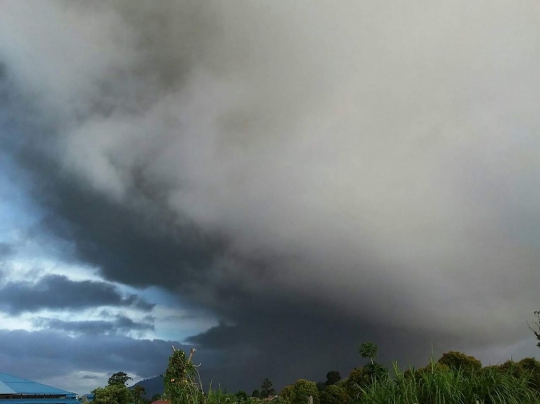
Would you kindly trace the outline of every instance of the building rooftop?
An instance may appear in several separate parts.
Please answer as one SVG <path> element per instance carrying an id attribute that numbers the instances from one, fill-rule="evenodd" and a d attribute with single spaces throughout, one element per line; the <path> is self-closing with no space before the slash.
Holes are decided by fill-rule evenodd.
<path id="1" fill-rule="evenodd" d="M 35 382 L 25 379 L 20 378 L 4 373 L 0 373 L 0 395 L 35 396 L 72 396 L 74 393 Z"/>

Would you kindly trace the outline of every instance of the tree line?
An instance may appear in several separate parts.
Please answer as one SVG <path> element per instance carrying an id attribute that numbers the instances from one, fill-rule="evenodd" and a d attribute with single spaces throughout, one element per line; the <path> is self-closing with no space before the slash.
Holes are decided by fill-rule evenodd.
<path id="1" fill-rule="evenodd" d="M 272 401 L 273 404 L 437 404 L 441 403 L 472 404 L 540 404 L 540 362 L 533 358 L 525 358 L 519 361 L 508 360 L 502 364 L 483 366 L 480 360 L 460 352 L 452 351 L 444 353 L 438 360 L 431 359 L 426 366 L 417 369 L 411 367 L 401 371 L 395 362 L 391 370 L 376 361 L 378 354 L 378 346 L 370 341 L 360 345 L 358 352 L 362 358 L 367 360 L 365 364 L 355 368 L 343 379 L 337 370 L 328 371 L 325 382 L 317 382 L 301 379 L 285 387 L 277 394 L 269 378 L 264 379 L 259 389 L 254 390 L 250 396 L 243 390 L 231 395 L 219 389 L 204 391 L 197 367 L 190 361 L 195 350 L 193 348 L 188 359 L 182 350 L 173 349 L 164 378 L 164 396 L 153 396 L 153 400 L 160 398 L 173 404 L 260 404 Z M 136 385 L 130 392 L 126 385 L 131 378 L 124 372 L 118 372 L 111 376 L 106 387 L 93 390 L 96 404 L 146 404 L 144 387 Z M 540 344 L 540 311 L 536 311 L 535 329 L 531 328 Z"/>

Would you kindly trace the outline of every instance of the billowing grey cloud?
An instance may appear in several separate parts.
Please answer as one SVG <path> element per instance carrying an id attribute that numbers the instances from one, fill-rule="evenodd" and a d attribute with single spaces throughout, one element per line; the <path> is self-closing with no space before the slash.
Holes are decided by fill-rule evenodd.
<path id="1" fill-rule="evenodd" d="M 0 309 L 12 315 L 19 314 L 23 312 L 33 312 L 43 309 L 65 309 L 78 310 L 91 307 L 108 306 L 131 306 L 144 311 L 150 311 L 155 306 L 132 294 L 126 296 L 114 285 L 109 283 L 96 281 L 73 281 L 65 276 L 52 274 L 44 276 L 36 282 L 9 282 L 3 285 L 0 291 Z"/>
<path id="2" fill-rule="evenodd" d="M 119 315 L 114 317 L 112 321 L 97 320 L 93 321 L 67 321 L 56 319 L 38 317 L 32 320 L 34 326 L 49 329 L 60 331 L 64 331 L 73 334 L 79 335 L 83 334 L 90 335 L 94 334 L 117 335 L 127 334 L 131 332 L 140 332 L 154 330 L 154 326 L 153 321 L 149 322 L 137 322 L 127 317 Z"/>
<path id="3" fill-rule="evenodd" d="M 238 356 L 247 365 L 225 376 L 241 378 L 254 363 L 265 364 L 269 373 L 285 368 L 284 379 L 351 363 L 346 353 L 368 338 L 387 347 L 386 352 L 421 363 L 432 342 L 443 349 L 508 346 L 528 334 L 524 320 L 535 308 L 540 221 L 537 212 L 540 199 L 534 180 L 540 175 L 537 100 L 540 84 L 537 73 L 540 57 L 536 51 L 538 5 L 532 0 L 518 6 L 502 1 L 483 3 L 437 1 L 431 5 L 343 1 L 339 3 L 278 1 L 250 3 L 238 0 L 227 2 L 166 1 L 150 6 L 124 1 L 108 3 L 44 3 L 30 7 L 19 2 L 4 2 L 8 11 L 0 16 L 0 58 L 6 64 L 4 80 L 12 98 L 11 115 L 26 118 L 9 122 L 20 137 L 1 139 L 35 180 L 34 200 L 48 209 L 42 228 L 59 238 L 73 240 L 78 259 L 99 267 L 106 278 L 138 286 L 158 284 L 178 293 L 186 304 L 212 311 L 228 323 L 192 339 L 202 346 L 220 351 L 224 366 Z M 320 355 L 332 342 L 340 347 L 338 356 Z M 404 336 L 393 345 L 386 341 L 389 336 Z M 270 345 L 273 360 L 262 361 Z M 293 356 L 295 366 L 285 366 Z"/>

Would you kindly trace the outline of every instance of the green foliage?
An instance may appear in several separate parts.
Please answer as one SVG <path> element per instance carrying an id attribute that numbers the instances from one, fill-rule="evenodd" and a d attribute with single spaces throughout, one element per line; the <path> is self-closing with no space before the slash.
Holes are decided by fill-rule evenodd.
<path id="1" fill-rule="evenodd" d="M 397 364 L 394 364 L 393 381 L 389 378 L 385 381 L 377 381 L 363 389 L 362 404 L 389 403 L 402 404 L 417 403 L 445 403 L 468 404 L 474 403 L 491 404 L 517 403 L 526 404 L 538 403 L 540 398 L 537 392 L 530 388 L 527 377 L 517 378 L 507 372 L 490 368 L 477 373 L 472 377 L 464 372 L 461 368 L 457 369 L 446 366 L 442 366 L 432 361 L 425 369 L 416 372 L 412 371 L 408 373 L 408 377 L 397 368 Z"/>
<path id="2" fill-rule="evenodd" d="M 242 403 L 245 402 L 245 403 L 249 402 L 249 398 L 246 392 L 244 391 L 238 391 L 235 395 L 236 398 L 238 403 Z"/>
<path id="3" fill-rule="evenodd" d="M 533 329 L 529 326 L 530 329 L 532 330 L 536 337 L 539 342 L 540 340 L 540 311 L 534 311 L 534 315 L 536 316 L 537 320 L 534 324 L 538 330 L 539 331 L 537 331 Z M 540 342 L 539 343 L 538 341 L 537 346 L 540 347 Z"/>
<path id="4" fill-rule="evenodd" d="M 353 399 L 358 397 L 361 392 L 362 388 L 367 387 L 371 382 L 371 378 L 369 374 L 365 371 L 364 367 L 358 367 L 352 370 L 344 384 L 345 389 L 348 395 Z"/>
<path id="5" fill-rule="evenodd" d="M 260 394 L 259 390 L 255 389 L 252 393 L 251 397 L 258 398 L 260 398 Z"/>
<path id="6" fill-rule="evenodd" d="M 267 378 L 265 378 L 261 385 L 260 398 L 266 398 L 271 395 L 275 395 L 275 389 L 274 389 L 271 381 Z"/>
<path id="7" fill-rule="evenodd" d="M 198 404 L 202 403 L 209 404 L 233 404 L 238 400 L 234 394 L 230 394 L 225 391 L 220 389 L 214 390 L 210 388 L 207 394 L 202 399 L 200 395 L 195 395 L 191 396 L 190 404 Z"/>
<path id="8" fill-rule="evenodd" d="M 482 372 L 491 371 L 501 373 L 506 373 L 516 378 L 528 378 L 530 387 L 540 392 L 540 362 L 533 358 L 525 358 L 517 362 L 509 360 L 500 365 L 487 367 L 482 369 Z"/>
<path id="9" fill-rule="evenodd" d="M 323 391 L 326 387 L 327 387 L 325 382 L 318 382 L 317 381 L 316 386 L 319 392 Z"/>
<path id="10" fill-rule="evenodd" d="M 367 364 L 364 368 L 365 372 L 370 376 L 372 382 L 375 380 L 381 381 L 387 379 L 388 375 L 388 369 L 380 364 L 376 362 L 375 362 Z"/>
<path id="11" fill-rule="evenodd" d="M 377 356 L 378 347 L 374 343 L 368 342 L 362 344 L 359 350 L 360 355 L 364 358 L 369 358 L 371 362 L 372 364 L 374 359 L 374 358 L 378 357 Z"/>
<path id="12" fill-rule="evenodd" d="M 320 393 L 320 404 L 345 404 L 351 401 L 351 397 L 347 393 L 346 389 L 337 385 L 333 384 L 333 385 L 328 386 L 325 390 Z"/>
<path id="13" fill-rule="evenodd" d="M 284 402 L 289 403 L 290 403 L 294 400 L 295 396 L 294 385 L 288 385 L 283 388 L 279 395 Z"/>
<path id="14" fill-rule="evenodd" d="M 162 400 L 160 399 L 162 398 L 161 394 L 154 394 L 151 398 L 152 403 L 154 401 Z"/>
<path id="15" fill-rule="evenodd" d="M 523 373 L 529 373 L 529 380 L 531 387 L 535 389 L 536 391 L 540 392 L 540 362 L 533 358 L 524 358 L 518 362 L 518 366 L 523 370 Z"/>
<path id="16" fill-rule="evenodd" d="M 126 386 L 128 381 L 133 379 L 124 372 L 117 372 L 112 375 L 108 380 L 108 385 L 121 385 Z"/>
<path id="17" fill-rule="evenodd" d="M 341 377 L 339 372 L 337 371 L 331 371 L 327 373 L 326 377 L 327 379 L 325 384 L 326 386 L 330 386 L 335 384 L 341 380 Z"/>
<path id="18" fill-rule="evenodd" d="M 112 384 L 102 388 L 98 388 L 92 391 L 95 395 L 93 403 L 98 404 L 130 404 L 133 398 L 130 390 L 123 384 Z"/>
<path id="19" fill-rule="evenodd" d="M 146 395 L 146 391 L 144 387 L 140 385 L 135 385 L 132 390 L 132 394 L 134 399 L 135 404 L 139 404 L 143 401 L 143 397 Z"/>
<path id="20" fill-rule="evenodd" d="M 448 366 L 451 369 L 456 370 L 461 369 L 464 373 L 469 374 L 477 372 L 483 367 L 480 361 L 472 356 L 466 355 L 460 352 L 450 351 L 451 352 L 444 353 L 437 363 Z"/>
<path id="21" fill-rule="evenodd" d="M 284 401 L 289 404 L 307 404 L 310 396 L 313 398 L 313 404 L 319 404 L 319 393 L 315 382 L 309 381 L 304 379 L 300 379 L 293 384 L 285 387 L 282 391 L 280 395 L 283 400 Z"/>
<path id="22" fill-rule="evenodd" d="M 185 353 L 181 350 L 173 349 L 173 353 L 169 358 L 169 363 L 164 378 L 164 397 L 173 404 L 200 403 L 204 402 L 205 400 L 198 372 L 194 365 L 190 361 L 186 359 Z"/>

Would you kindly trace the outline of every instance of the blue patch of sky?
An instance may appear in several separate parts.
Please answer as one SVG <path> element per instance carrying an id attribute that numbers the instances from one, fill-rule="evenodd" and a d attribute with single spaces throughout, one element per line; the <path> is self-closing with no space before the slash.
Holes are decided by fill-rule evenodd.
<path id="1" fill-rule="evenodd" d="M 43 209 L 33 201 L 30 196 L 31 182 L 25 171 L 19 167 L 10 152 L 17 148 L 8 147 L 0 148 L 0 242 L 16 244 L 17 248 L 15 260 L 21 259 L 33 266 L 44 267 L 38 263 L 43 259 L 51 260 L 60 264 L 67 259 L 62 268 L 41 268 L 47 272 L 56 272 L 63 273 L 67 270 L 74 275 L 78 273 L 78 278 L 92 274 L 95 280 L 96 268 L 85 268 L 79 263 L 73 266 L 69 264 L 69 243 L 59 240 L 55 240 L 51 235 L 39 234 L 30 239 L 26 236 L 30 229 L 39 229 L 39 224 L 43 216 Z M 158 319 L 155 336 L 159 338 L 181 341 L 189 336 L 205 330 L 215 324 L 215 320 L 210 316 L 187 318 L 178 317 L 167 319 Z M 159 287 L 153 286 L 143 289 L 135 289 L 126 285 L 116 284 L 125 293 L 135 293 L 147 301 L 169 309 L 173 311 L 185 312 L 189 310 L 178 296 Z M 6 122 L 5 117 L 5 111 L 0 111 L 0 142 L 7 139 L 12 145 L 17 142 L 17 129 Z"/>
<path id="2" fill-rule="evenodd" d="M 177 306 L 181 305 L 180 299 L 175 295 L 159 287 L 155 286 L 151 286 L 141 291 L 137 291 L 138 295 L 142 297 L 148 301 L 161 305 L 168 306 Z"/>
<path id="3" fill-rule="evenodd" d="M 16 165 L 11 157 L 5 153 L 0 153 L 0 241 L 5 242 L 15 242 L 14 238 L 20 231 L 33 225 L 39 221 L 41 217 L 39 210 L 32 202 L 26 191 L 28 184 L 24 178 L 18 171 Z"/>

